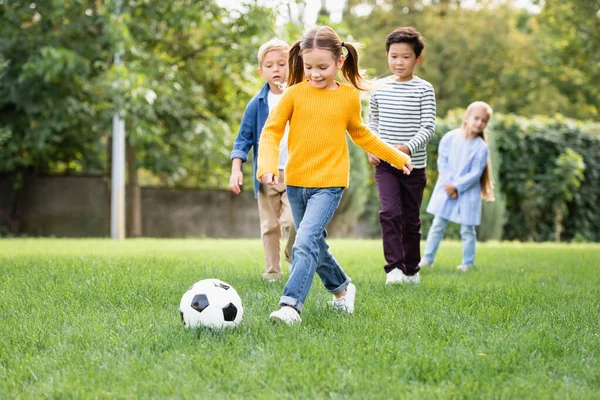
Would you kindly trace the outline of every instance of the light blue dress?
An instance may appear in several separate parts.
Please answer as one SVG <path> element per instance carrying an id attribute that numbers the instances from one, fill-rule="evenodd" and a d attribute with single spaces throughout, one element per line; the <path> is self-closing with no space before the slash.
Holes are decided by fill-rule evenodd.
<path id="1" fill-rule="evenodd" d="M 427 212 L 461 225 L 478 226 L 481 222 L 481 193 L 480 178 L 487 164 L 488 156 L 488 147 L 485 141 L 479 137 L 469 140 L 463 137 L 460 128 L 449 132 L 441 139 L 438 149 L 438 168 L 439 176 L 427 208 Z M 459 195 L 457 199 L 450 199 L 443 186 L 448 183 L 453 184 L 457 189 Z"/>

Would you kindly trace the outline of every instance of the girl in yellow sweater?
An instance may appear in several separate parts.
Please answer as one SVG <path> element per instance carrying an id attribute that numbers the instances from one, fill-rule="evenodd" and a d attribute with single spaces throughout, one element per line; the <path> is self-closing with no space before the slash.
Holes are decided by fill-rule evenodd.
<path id="1" fill-rule="evenodd" d="M 346 130 L 354 142 L 366 151 L 386 161 L 408 174 L 412 168 L 409 156 L 386 144 L 365 127 L 361 117 L 361 108 L 358 90 L 366 90 L 367 83 L 359 72 L 357 51 L 353 45 L 342 42 L 334 30 L 326 26 L 311 28 L 289 51 L 288 85 L 277 107 L 271 112 L 263 129 L 259 144 L 257 179 L 265 184 L 278 184 L 279 145 L 289 121 L 288 146 L 288 161 L 285 171 L 285 180 L 297 234 L 292 255 L 292 271 L 280 301 L 281 308 L 270 315 L 270 320 L 291 325 L 301 322 L 300 315 L 316 271 L 327 290 L 333 294 L 333 301 L 328 303 L 335 309 L 350 313 L 354 311 L 356 288 L 327 248 L 325 228 L 338 206 L 344 189 L 349 185 L 349 153 L 346 140 Z M 335 78 L 339 68 L 350 85 L 338 83 Z M 347 54 L 342 54 L 345 46 Z"/>

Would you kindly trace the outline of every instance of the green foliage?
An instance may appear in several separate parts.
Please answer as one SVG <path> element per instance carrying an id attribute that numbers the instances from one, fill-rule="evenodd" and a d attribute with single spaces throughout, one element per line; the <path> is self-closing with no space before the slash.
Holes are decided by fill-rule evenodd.
<path id="1" fill-rule="evenodd" d="M 478 230 L 478 240 L 572 241 L 600 241 L 600 134 L 600 124 L 577 121 L 558 116 L 553 118 L 543 117 L 527 118 L 495 113 L 488 128 L 488 142 L 494 177 L 496 202 L 482 202 L 482 223 Z M 438 118 L 436 124 L 436 134 L 428 145 L 427 185 L 425 190 L 422 211 L 422 231 L 425 238 L 433 219 L 425 210 L 437 179 L 437 150 L 441 137 L 447 132 L 460 126 L 464 110 L 453 110 L 443 119 Z M 368 229 L 373 236 L 379 235 L 379 223 L 375 216 L 380 204 L 370 196 L 363 219 L 373 226 Z M 459 225 L 449 224 L 444 237 L 459 239 Z"/>
<path id="2" fill-rule="evenodd" d="M 255 74 L 256 52 L 260 44 L 272 36 L 274 20 L 272 11 L 251 4 L 242 13 L 223 10 L 213 1 L 170 0 L 162 2 L 138 2 L 134 6 L 124 1 L 120 16 L 115 13 L 114 4 L 80 0 L 67 2 L 1 2 L 0 49 L 0 121 L 7 144 L 0 149 L 0 172 L 31 170 L 39 172 L 66 172 L 71 171 L 104 172 L 108 169 L 107 158 L 112 116 L 118 106 L 125 121 L 128 140 L 137 151 L 138 165 L 160 178 L 162 184 L 220 186 L 228 173 L 228 153 L 246 103 L 259 87 L 259 81 Z M 114 52 L 120 52 L 121 64 L 113 64 Z"/>
<path id="3" fill-rule="evenodd" d="M 477 234 L 478 240 L 484 241 L 489 240 L 494 240 L 498 241 L 503 239 L 504 226 L 506 222 L 506 197 L 502 190 L 502 183 L 500 179 L 500 172 L 502 169 L 502 158 L 498 148 L 496 135 L 492 134 L 488 134 L 487 141 L 492 168 L 495 198 L 494 202 L 483 201 L 482 206 L 482 215 L 481 224 L 477 229 Z"/>
<path id="4" fill-rule="evenodd" d="M 572 104 L 580 104 L 579 117 L 588 118 L 598 118 L 600 114 L 600 50 L 600 3 L 595 0 L 545 0 L 538 18 L 541 30 L 537 40 L 543 52 L 543 62 L 541 66 L 544 76 L 558 88 L 562 94 L 566 96 Z"/>
<path id="5" fill-rule="evenodd" d="M 600 240 L 600 175 L 597 171 L 600 146 L 600 127 L 596 124 L 579 122 L 558 117 L 552 118 L 537 117 L 530 119 L 513 116 L 495 116 L 492 130 L 496 138 L 502 158 L 502 167 L 500 178 L 507 202 L 508 221 L 504 228 L 504 238 L 512 240 L 569 240 L 579 233 L 592 242 Z"/>
<path id="6" fill-rule="evenodd" d="M 139 166 L 159 176 L 161 185 L 219 187 L 228 180 L 229 153 L 246 103 L 258 90 L 260 83 L 256 73 L 256 52 L 259 46 L 272 36 L 272 15 L 269 10 L 251 6 L 242 13 L 225 11 L 212 2 L 171 1 L 159 3 L 145 3 L 123 10 L 124 14 L 117 21 L 116 38 L 123 47 L 124 66 L 113 69 L 104 83 L 108 88 L 117 80 L 122 88 L 118 93 L 128 126 L 129 139 L 138 152 Z"/>
<path id="7" fill-rule="evenodd" d="M 597 124 L 574 121 L 559 116 L 552 118 L 542 117 L 526 118 L 495 113 L 488 128 L 488 142 L 494 175 L 496 202 L 483 202 L 482 225 L 478 228 L 479 240 L 533 240 L 537 241 L 570 240 L 577 235 L 589 241 L 600 241 L 600 188 L 600 178 L 598 162 L 600 155 L 600 128 Z M 436 135 L 428 147 L 428 188 L 425 195 L 425 202 L 428 200 L 438 172 L 435 163 L 439 141 L 444 133 L 459 126 L 464 110 L 451 111 L 445 119 L 438 119 L 436 126 Z M 446 237 L 459 238 L 458 227 L 450 225 Z M 424 214 L 424 229 L 428 229 L 430 216 Z"/>
<path id="8" fill-rule="evenodd" d="M 0 5 L 0 15 L 2 19 L 0 27 L 0 126 L 10 133 L 10 138 L 4 146 L 0 147 L 0 172 L 12 172 L 26 170 L 49 172 L 60 167 L 66 171 L 84 168 L 91 171 L 100 169 L 100 156 L 97 146 L 102 127 L 98 123 L 98 114 L 102 108 L 97 99 L 97 89 L 93 83 L 108 67 L 108 52 L 102 32 L 105 22 L 98 14 L 98 10 L 88 1 L 70 1 L 68 5 L 58 2 L 5 2 Z"/>
<path id="9" fill-rule="evenodd" d="M 343 236 L 351 236 L 353 226 L 364 211 L 368 198 L 368 193 L 367 189 L 370 171 L 365 151 L 348 139 L 349 152 L 350 158 L 350 182 L 349 187 L 344 193 L 339 206 L 330 224 L 331 229 L 336 231 L 337 234 Z"/>
<path id="10" fill-rule="evenodd" d="M 568 203 L 572 201 L 576 192 L 580 187 L 583 179 L 585 167 L 582 156 L 572 150 L 568 147 L 565 152 L 560 154 L 556 161 L 556 165 L 552 172 L 555 178 L 555 183 L 552 187 L 549 193 L 553 198 L 553 206 L 555 222 L 555 238 L 558 243 L 561 239 L 561 235 L 563 231 L 563 225 L 564 219 L 568 212 Z"/>
<path id="11" fill-rule="evenodd" d="M 385 38 L 392 30 L 401 26 L 415 26 L 426 38 L 423 62 L 415 69 L 415 74 L 433 83 L 436 91 L 438 115 L 443 116 L 450 110 L 465 107 L 473 101 L 480 100 L 491 102 L 496 111 L 504 113 L 516 113 L 520 115 L 551 115 L 559 113 L 576 118 L 588 118 L 593 115 L 588 112 L 589 105 L 597 102 L 597 97 L 570 96 L 561 85 L 555 83 L 560 68 L 547 68 L 546 50 L 540 41 L 541 32 L 537 19 L 524 11 L 507 5 L 488 6 L 477 9 L 462 7 L 458 1 L 425 2 L 421 1 L 387 0 L 372 1 L 360 0 L 350 0 L 343 17 L 354 37 L 365 45 L 365 56 L 362 65 L 367 68 L 376 76 L 390 75 L 385 54 Z M 372 8 L 370 14 L 363 16 L 355 15 L 353 6 L 369 3 Z M 598 82 L 586 79 L 587 91 L 597 90 Z M 599 70 L 597 62 L 588 65 Z M 590 50 L 589 54 L 593 54 L 598 55 L 597 51 Z M 597 22 L 590 18 L 588 24 Z"/>

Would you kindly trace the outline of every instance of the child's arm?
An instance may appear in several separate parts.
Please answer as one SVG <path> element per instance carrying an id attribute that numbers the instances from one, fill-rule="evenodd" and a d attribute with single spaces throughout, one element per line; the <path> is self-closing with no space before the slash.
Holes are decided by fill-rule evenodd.
<path id="1" fill-rule="evenodd" d="M 349 134 L 354 143 L 355 143 L 369 153 L 390 163 L 399 169 L 409 173 L 412 168 L 410 161 L 410 157 L 406 154 L 385 143 L 377 136 L 369 130 L 362 120 L 361 115 L 361 108 L 359 95 L 356 91 L 354 100 L 349 111 L 349 118 L 347 128 Z M 407 167 L 405 171 L 405 164 Z"/>
<path id="2" fill-rule="evenodd" d="M 459 195 L 463 193 L 478 183 L 485 168 L 487 164 L 488 158 L 488 150 L 487 146 L 483 146 L 477 153 L 472 163 L 471 170 L 467 173 L 459 177 L 455 180 L 454 185 Z"/>
<path id="3" fill-rule="evenodd" d="M 448 133 L 442 137 L 442 138 L 438 146 L 438 157 L 437 161 L 438 171 L 438 180 L 443 183 L 447 183 L 449 181 L 448 176 L 450 172 L 448 160 L 450 143 Z"/>
<path id="4" fill-rule="evenodd" d="M 241 158 L 234 158 L 232 161 L 232 165 L 230 178 L 229 185 L 229 189 L 236 194 L 239 194 L 241 191 L 241 187 L 243 184 L 243 179 L 242 164 L 243 162 Z"/>
<path id="5" fill-rule="evenodd" d="M 379 109 L 377 100 L 373 93 L 370 97 L 369 110 L 368 117 L 367 128 L 376 135 L 379 136 Z"/>
<path id="6" fill-rule="evenodd" d="M 237 194 L 241 192 L 240 186 L 243 184 L 243 180 L 242 163 L 247 162 L 247 155 L 253 145 L 254 129 L 254 117 L 257 111 L 257 102 L 251 101 L 246 108 L 242 120 L 238 133 L 236 137 L 230 157 L 232 161 L 232 167 L 229 185 L 230 190 Z"/>
<path id="7" fill-rule="evenodd" d="M 418 131 L 406 144 L 412 156 L 418 151 L 426 148 L 427 143 L 431 140 L 435 133 L 436 103 L 434 90 L 432 86 L 428 85 L 422 96 L 420 101 L 421 123 Z"/>
<path id="8" fill-rule="evenodd" d="M 277 177 L 279 173 L 278 166 L 280 142 L 285 133 L 285 127 L 293 112 L 293 99 L 288 89 L 284 93 L 278 105 L 271 112 L 265 124 L 260 138 L 258 150 L 258 158 L 257 179 L 263 183 L 277 183 Z M 271 174 L 269 181 L 262 181 L 261 176 Z"/>
<path id="9" fill-rule="evenodd" d="M 368 120 L 367 126 L 370 131 L 379 136 L 379 109 L 377 100 L 373 93 L 372 93 L 370 97 L 369 109 Z M 369 164 L 376 166 L 380 164 L 380 160 L 375 156 L 367 152 L 368 160 Z"/>

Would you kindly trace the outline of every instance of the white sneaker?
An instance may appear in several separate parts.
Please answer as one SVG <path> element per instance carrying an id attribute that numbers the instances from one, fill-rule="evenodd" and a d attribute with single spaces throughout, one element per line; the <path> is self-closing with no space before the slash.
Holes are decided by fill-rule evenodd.
<path id="1" fill-rule="evenodd" d="M 406 277 L 400 269 L 396 268 L 387 273 L 386 284 L 386 285 L 390 285 L 401 284 L 405 282 Z"/>
<path id="2" fill-rule="evenodd" d="M 463 272 L 466 272 L 474 268 L 474 266 L 470 266 L 462 264 L 458 266 L 457 265 L 457 270 L 459 270 Z"/>
<path id="3" fill-rule="evenodd" d="M 263 280 L 264 280 L 271 283 L 278 281 L 281 281 L 283 278 L 283 274 L 279 273 L 263 273 L 262 276 Z"/>
<path id="4" fill-rule="evenodd" d="M 416 274 L 409 276 L 405 275 L 404 277 L 404 281 L 405 283 L 414 284 L 419 284 L 420 282 L 420 276 L 418 272 Z"/>
<path id="5" fill-rule="evenodd" d="M 298 324 L 302 322 L 300 315 L 293 307 L 288 306 L 284 306 L 279 310 L 275 311 L 270 314 L 270 320 L 274 322 L 283 323 L 290 325 Z"/>
<path id="6" fill-rule="evenodd" d="M 350 283 L 347 287 L 347 291 L 345 295 L 337 300 L 334 295 L 333 301 L 330 301 L 327 303 L 337 310 L 344 311 L 350 314 L 353 313 L 356 294 L 356 288 L 354 284 Z"/>
<path id="7" fill-rule="evenodd" d="M 431 263 L 424 258 L 422 258 L 419 263 L 419 267 L 433 267 L 433 263 Z"/>

